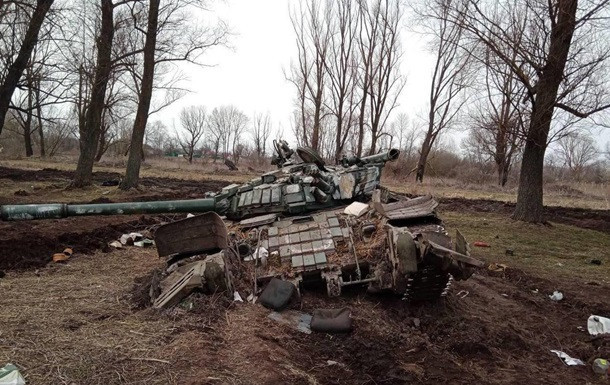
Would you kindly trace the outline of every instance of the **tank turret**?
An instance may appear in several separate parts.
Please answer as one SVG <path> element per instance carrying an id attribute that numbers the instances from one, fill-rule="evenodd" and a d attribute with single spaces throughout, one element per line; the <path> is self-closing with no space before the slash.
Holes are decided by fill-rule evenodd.
<path id="1" fill-rule="evenodd" d="M 362 158 L 353 157 L 345 160 L 341 165 L 327 166 L 317 152 L 308 147 L 300 147 L 295 151 L 301 161 L 294 160 L 293 152 L 283 140 L 275 145 L 277 154 L 273 158 L 273 163 L 277 165 L 278 169 L 255 178 L 244 184 L 232 184 L 215 193 L 208 193 L 200 199 L 164 201 L 87 204 L 48 204 L 4 205 L 0 207 L 0 216 L 4 221 L 42 219 L 54 219 L 75 216 L 172 213 L 202 213 L 212 211 L 232 219 L 241 219 L 257 215 L 270 213 L 297 214 L 343 205 L 355 200 L 369 201 L 372 192 L 379 186 L 382 169 L 386 162 L 397 158 L 400 152 L 395 149 Z"/>

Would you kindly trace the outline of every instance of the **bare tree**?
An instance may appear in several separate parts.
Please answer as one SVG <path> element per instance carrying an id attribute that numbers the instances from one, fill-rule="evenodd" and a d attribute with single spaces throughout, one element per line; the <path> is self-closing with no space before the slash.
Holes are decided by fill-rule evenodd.
<path id="1" fill-rule="evenodd" d="M 155 67 L 155 56 L 160 0 L 150 0 L 148 12 L 146 35 L 143 51 L 144 60 L 141 85 L 141 91 L 139 95 L 139 100 L 130 145 L 129 157 L 126 170 L 125 178 L 121 181 L 120 188 L 126 190 L 137 186 L 139 181 L 140 163 L 141 163 L 145 130 L 152 96 Z M 192 162 L 192 155 L 188 160 Z"/>
<path id="2" fill-rule="evenodd" d="M 522 160 L 517 204 L 512 218 L 532 222 L 543 222 L 543 178 L 544 158 L 554 117 L 561 113 L 571 114 L 581 120 L 610 107 L 610 94 L 607 89 L 608 81 L 604 78 L 610 55 L 608 30 L 600 20 L 608 20 L 608 0 L 591 0 L 582 2 L 579 7 L 578 0 L 560 0 L 551 2 L 523 1 L 482 2 L 475 0 L 465 0 L 466 8 L 453 6 L 449 17 L 454 25 L 461 26 L 468 38 L 485 45 L 495 56 L 509 67 L 513 76 L 526 88 L 527 96 L 525 100 L 531 105 Z"/>
<path id="3" fill-rule="evenodd" d="M 259 160 L 266 156 L 266 149 L 267 143 L 271 134 L 271 121 L 270 117 L 268 113 L 264 115 L 261 113 L 259 113 L 254 115 L 252 122 L 252 135 L 254 143 L 254 148 L 256 155 Z"/>
<path id="4" fill-rule="evenodd" d="M 526 91 L 522 84 L 516 80 L 510 70 L 503 61 L 495 59 L 487 49 L 483 69 L 485 82 L 483 93 L 486 97 L 475 105 L 475 111 L 471 114 L 472 126 L 469 137 L 466 142 L 470 148 L 487 156 L 495 163 L 499 185 L 504 186 L 507 182 L 514 158 L 521 151 L 528 112 L 527 109 L 528 105 L 521 102 L 526 96 Z"/>
<path id="5" fill-rule="evenodd" d="M 180 115 L 180 123 L 186 134 L 182 135 L 176 132 L 176 136 L 179 144 L 186 156 L 189 163 L 192 163 L 194 154 L 196 149 L 199 145 L 199 143 L 205 132 L 206 121 L 207 117 L 205 107 L 201 106 L 191 106 L 181 110 Z"/>
<path id="6" fill-rule="evenodd" d="M 300 5 L 297 12 L 292 13 L 291 18 L 297 38 L 298 60 L 292 64 L 289 78 L 297 90 L 297 106 L 293 121 L 293 127 L 299 144 L 309 146 L 320 152 L 323 156 L 337 160 L 343 155 L 345 144 L 351 144 L 353 130 L 357 129 L 357 144 L 352 145 L 361 156 L 366 139 L 370 133 L 370 145 L 368 150 L 371 154 L 376 151 L 377 141 L 383 135 L 387 119 L 397 104 L 397 98 L 406 83 L 399 71 L 401 55 L 399 31 L 402 15 L 402 9 L 398 0 L 361 0 L 354 2 L 343 0 L 337 2 L 316 0 L 308 0 L 305 6 Z"/>
<path id="7" fill-rule="evenodd" d="M 99 139 L 105 100 L 107 86 L 111 71 L 111 64 L 112 44 L 114 33 L 114 6 L 111 0 L 101 0 L 101 7 L 102 19 L 100 32 L 97 43 L 97 62 L 94 81 L 91 93 L 91 98 L 86 110 L 84 126 L 80 134 L 80 154 L 76 169 L 72 183 L 72 187 L 82 187 L 91 184 L 92 171 Z"/>
<path id="8" fill-rule="evenodd" d="M 167 128 L 163 122 L 159 120 L 157 120 L 147 125 L 146 134 L 144 141 L 145 145 L 152 150 L 154 155 L 162 155 L 170 140 L 167 132 Z"/>
<path id="9" fill-rule="evenodd" d="M 435 57 L 435 63 L 433 71 L 428 101 L 429 105 L 427 120 L 427 129 L 421 147 L 415 176 L 416 181 L 423 182 L 428 157 L 440 133 L 452 127 L 466 101 L 465 92 L 469 84 L 469 65 L 471 60 L 469 51 L 461 49 L 462 29 L 459 23 L 451 23 L 448 19 L 451 4 L 451 0 L 436 0 L 428 4 L 424 16 L 424 23 L 429 26 L 434 36 L 433 40 Z"/>
<path id="10" fill-rule="evenodd" d="M 33 8 L 27 29 L 20 44 L 16 57 L 11 59 L 7 66 L 6 73 L 0 84 L 0 133 L 1 133 L 5 118 L 9 109 L 13 94 L 26 67 L 32 52 L 37 43 L 39 32 L 47 14 L 54 0 L 37 0 L 36 4 Z M 0 10 L 5 7 L 10 7 L 12 6 L 19 7 L 23 4 L 16 4 L 21 2 L 7 0 L 0 2 Z"/>
<path id="11" fill-rule="evenodd" d="M 141 74 L 133 69 L 131 73 L 135 80 L 138 98 L 136 117 L 134 123 L 126 174 L 120 185 L 120 189 L 128 189 L 137 186 L 139 179 L 139 171 L 143 153 L 142 148 L 144 139 L 146 124 L 150 111 L 154 87 L 152 83 L 160 81 L 160 74 L 154 72 L 158 65 L 179 61 L 185 61 L 198 64 L 196 59 L 204 52 L 211 47 L 226 44 L 228 31 L 224 23 L 220 23 L 214 28 L 193 28 L 190 21 L 181 12 L 188 8 L 192 8 L 197 4 L 188 0 L 174 0 L 166 2 L 162 8 L 159 0 L 150 0 L 148 8 L 147 26 L 144 45 L 142 49 L 143 57 L 143 68 Z M 176 94 L 169 93 L 174 96 L 167 99 L 161 106 L 157 106 L 153 113 L 177 100 Z M 137 20 L 138 10 L 142 7 L 136 2 L 131 11 L 133 18 Z M 165 84 L 162 88 L 176 89 Z"/>
<path id="12" fill-rule="evenodd" d="M 403 13 L 399 0 L 374 0 L 370 5 L 363 1 L 359 2 L 360 23 L 359 46 L 361 54 L 360 59 L 364 65 L 360 70 L 361 79 L 359 83 L 362 92 L 360 114 L 360 135 L 358 149 L 358 154 L 362 152 L 365 116 L 368 120 L 368 126 L 371 136 L 370 141 L 369 154 L 375 153 L 377 140 L 384 134 L 383 130 L 390 114 L 397 105 L 397 99 L 404 87 L 405 79 L 400 75 L 399 67 L 402 54 L 400 43 L 399 28 Z"/>
<path id="13" fill-rule="evenodd" d="M 355 124 L 357 103 L 355 99 L 357 96 L 355 91 L 357 71 L 357 49 L 358 13 L 353 9 L 352 0 L 341 0 L 336 2 L 333 11 L 325 21 L 327 25 L 326 30 L 331 31 L 330 46 L 328 54 L 328 59 L 324 61 L 326 71 L 328 75 L 328 86 L 330 98 L 327 108 L 335 117 L 334 135 L 334 158 L 337 163 L 343 154 L 346 141 Z"/>
<path id="14" fill-rule="evenodd" d="M 575 179 L 580 182 L 586 167 L 596 161 L 599 155 L 599 151 L 593 139 L 588 133 L 582 132 L 573 132 L 560 138 L 557 142 L 557 146 L 556 153 L 563 165 L 568 168 Z"/>
<path id="15" fill-rule="evenodd" d="M 296 36 L 296 44 L 298 52 L 297 62 L 292 64 L 288 80 L 297 88 L 299 118 L 296 123 L 295 128 L 298 141 L 318 151 L 320 143 L 320 131 L 325 113 L 324 108 L 324 96 L 326 76 L 326 63 L 331 37 L 326 20 L 330 19 L 331 2 L 324 4 L 319 0 L 309 0 L 299 3 L 298 10 L 292 11 L 290 17 Z"/>
<path id="16" fill-rule="evenodd" d="M 392 147 L 396 145 L 401 151 L 400 158 L 411 160 L 415 152 L 415 143 L 417 139 L 417 135 L 418 131 L 414 121 L 412 123 L 406 113 L 399 113 L 391 124 L 390 131 L 393 141 L 390 145 Z"/>
<path id="17" fill-rule="evenodd" d="M 242 136 L 246 131 L 248 123 L 248 118 L 244 113 L 234 106 L 230 105 L 214 108 L 210 116 L 208 124 L 210 135 L 213 138 L 215 150 L 215 156 L 218 156 L 219 149 L 222 149 L 222 154 L 225 159 L 231 154 L 235 163 L 238 163 L 240 154 L 239 152 Z"/>

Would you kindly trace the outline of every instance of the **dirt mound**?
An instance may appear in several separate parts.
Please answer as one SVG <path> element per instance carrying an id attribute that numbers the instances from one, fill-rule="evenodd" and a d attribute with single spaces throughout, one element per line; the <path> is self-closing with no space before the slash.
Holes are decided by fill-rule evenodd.
<path id="1" fill-rule="evenodd" d="M 302 334 L 296 331 L 287 331 L 288 335 L 262 329 L 259 336 L 263 341 L 271 341 L 290 352 L 284 359 L 328 384 L 402 383 L 507 384 L 524 381 L 548 384 L 565 383 L 590 383 L 596 380 L 589 366 L 569 367 L 549 351 L 556 348 L 581 359 L 588 365 L 596 358 L 610 356 L 610 341 L 598 341 L 590 337 L 584 328 L 589 314 L 608 314 L 610 307 L 599 295 L 599 289 L 568 282 L 559 282 L 531 276 L 520 270 L 508 268 L 503 276 L 489 276 L 485 270 L 466 282 L 458 282 L 447 299 L 414 306 L 395 298 L 360 295 L 349 298 L 329 299 L 306 293 L 303 298 L 302 310 L 309 313 L 313 308 L 346 306 L 352 308 L 355 330 L 349 335 Z M 559 285 L 566 296 L 565 301 L 557 303 L 550 300 L 547 295 Z M 455 295 L 463 290 L 465 297 Z M 417 328 L 414 318 L 422 324 Z"/>
<path id="2" fill-rule="evenodd" d="M 73 171 L 66 171 L 49 168 L 45 168 L 41 170 L 31 170 L 17 169 L 5 167 L 0 167 L 0 178 L 9 179 L 15 181 L 47 181 L 70 180 L 73 176 Z M 116 179 L 120 177 L 120 173 L 108 172 L 102 172 L 98 171 L 93 173 L 93 180 L 96 182 L 101 182 L 105 180 Z"/>
<path id="3" fill-rule="evenodd" d="M 141 230 L 161 222 L 157 217 L 142 216 L 136 220 L 132 215 L 117 223 L 117 218 L 71 218 L 60 220 L 47 221 L 43 223 L 34 222 L 15 222 L 8 224 L 0 223 L 0 249 L 2 253 L 0 260 L 0 270 L 16 270 L 42 267 L 50 261 L 53 253 L 60 252 L 65 248 L 69 247 L 79 254 L 90 254 L 98 250 L 106 252 L 112 251 L 107 242 L 117 239 L 123 233 Z"/>
<path id="4" fill-rule="evenodd" d="M 578 227 L 596 230 L 610 234 L 610 210 L 599 210 L 553 206 L 545 206 L 545 216 L 548 221 L 576 226 Z M 457 211 L 482 212 L 492 212 L 507 215 L 511 215 L 515 207 L 514 203 L 482 199 L 450 198 L 439 198 L 440 210 Z"/>

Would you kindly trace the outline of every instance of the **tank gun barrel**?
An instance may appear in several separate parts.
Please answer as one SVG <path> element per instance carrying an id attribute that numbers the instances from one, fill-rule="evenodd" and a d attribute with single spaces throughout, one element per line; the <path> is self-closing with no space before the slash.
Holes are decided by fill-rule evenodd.
<path id="1" fill-rule="evenodd" d="M 348 167 L 354 165 L 363 165 L 368 164 L 383 163 L 397 159 L 400 153 L 399 149 L 391 149 L 388 151 L 384 152 L 359 158 L 360 157 L 353 156 L 348 158 L 344 157 L 341 162 L 344 167 Z"/>
<path id="2" fill-rule="evenodd" d="M 207 198 L 203 199 L 162 201 L 115 203 L 83 204 L 39 204 L 17 205 L 4 205 L 0 207 L 0 218 L 5 221 L 21 220 L 44 219 L 56 219 L 74 216 L 103 215 L 151 214 L 172 213 L 200 213 L 212 211 L 219 211 L 214 198 Z"/>

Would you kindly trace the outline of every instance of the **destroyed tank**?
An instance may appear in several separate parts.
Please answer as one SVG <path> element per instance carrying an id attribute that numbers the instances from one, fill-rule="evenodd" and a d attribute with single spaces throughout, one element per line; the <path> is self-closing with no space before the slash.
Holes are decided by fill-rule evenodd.
<path id="1" fill-rule="evenodd" d="M 452 280 L 468 279 L 482 263 L 470 256 L 468 243 L 458 231 L 452 241 L 435 211 L 438 204 L 431 196 L 412 198 L 392 193 L 380 185 L 381 172 L 386 162 L 397 159 L 399 151 L 394 149 L 371 156 L 343 158 L 339 165 L 328 166 L 313 149 L 302 147 L 294 151 L 283 141 L 274 142 L 275 154 L 271 161 L 279 168 L 243 184 L 232 184 L 202 199 L 158 202 L 143 202 L 96 204 L 78 204 L 7 205 L 0 208 L 2 220 L 46 219 L 85 215 L 149 214 L 162 213 L 205 213 L 163 225 L 155 231 L 155 241 L 159 256 L 168 258 L 168 269 L 164 274 L 170 281 L 156 297 L 155 306 L 165 307 L 196 289 L 217 281 L 222 283 L 214 287 L 231 293 L 233 272 L 227 266 L 246 266 L 254 272 L 254 287 L 252 294 L 257 296 L 257 288 L 276 278 L 292 283 L 297 290 L 309 287 L 324 287 L 329 296 L 337 296 L 347 287 L 366 286 L 369 291 L 394 293 L 409 301 L 435 300 L 446 294 Z M 214 270 L 225 278 L 211 278 L 210 271 L 204 272 L 209 257 Z"/>
<path id="2" fill-rule="evenodd" d="M 312 149 L 304 147 L 295 150 L 303 162 L 294 162 L 293 157 L 294 152 L 283 142 L 275 142 L 276 154 L 271 161 L 278 166 L 278 170 L 264 174 L 244 184 L 232 184 L 215 193 L 206 193 L 207 197 L 201 199 L 143 202 L 87 204 L 50 204 L 4 205 L 0 207 L 0 217 L 5 221 L 18 220 L 55 219 L 76 216 L 176 213 L 200 213 L 212 211 L 232 219 L 241 219 L 261 214 L 278 213 L 293 215 L 338 206 L 354 200 L 368 200 L 373 192 L 379 185 L 382 169 L 386 162 L 398 158 L 399 151 L 394 149 L 371 156 L 345 158 L 340 166 L 327 167 L 321 157 Z"/>

